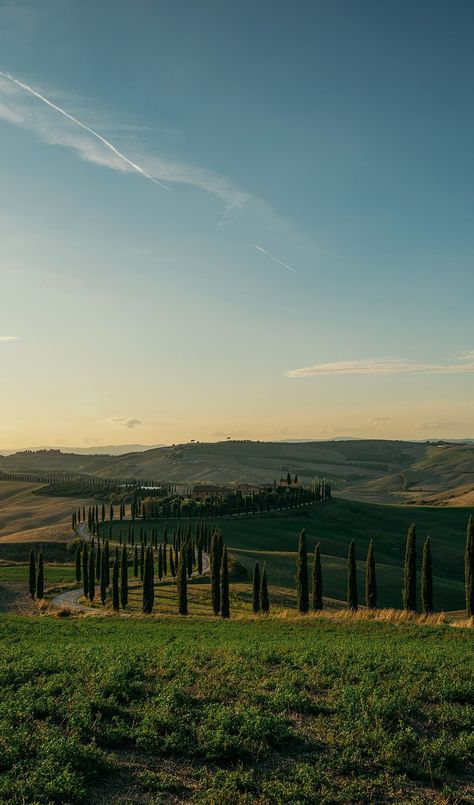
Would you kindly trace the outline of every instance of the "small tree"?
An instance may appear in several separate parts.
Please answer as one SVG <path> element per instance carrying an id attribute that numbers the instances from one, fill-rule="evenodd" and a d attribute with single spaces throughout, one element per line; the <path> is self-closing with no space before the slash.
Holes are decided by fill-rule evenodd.
<path id="1" fill-rule="evenodd" d="M 221 614 L 222 618 L 230 618 L 229 586 L 229 578 L 228 559 L 227 548 L 224 547 L 222 558 L 221 571 Z"/>
<path id="2" fill-rule="evenodd" d="M 464 561 L 465 581 L 466 614 L 468 618 L 474 616 L 474 522 L 472 516 L 469 516 L 467 530 Z"/>
<path id="3" fill-rule="evenodd" d="M 260 609 L 264 615 L 268 615 L 270 610 L 269 596 L 268 591 L 267 575 L 266 564 L 264 564 L 262 573 L 261 577 L 260 598 Z"/>
<path id="4" fill-rule="evenodd" d="M 178 600 L 178 611 L 180 615 L 188 615 L 187 589 L 187 562 L 185 552 L 185 550 L 181 550 L 179 557 L 177 576 Z"/>
<path id="5" fill-rule="evenodd" d="M 348 608 L 355 612 L 358 608 L 357 576 L 356 573 L 355 542 L 356 541 L 352 540 L 349 547 L 348 560 L 347 598 Z"/>
<path id="6" fill-rule="evenodd" d="M 43 555 L 42 551 L 39 552 L 36 585 L 36 596 L 37 600 L 43 599 L 44 595 L 44 570 Z"/>
<path id="7" fill-rule="evenodd" d="M 321 562 L 320 545 L 319 543 L 315 546 L 312 579 L 312 604 L 313 610 L 318 611 L 323 609 L 323 598 L 322 575 Z"/>
<path id="8" fill-rule="evenodd" d="M 365 575 L 365 600 L 367 608 L 374 609 L 377 607 L 377 593 L 376 574 L 374 552 L 372 538 L 369 543 L 366 562 Z"/>
<path id="9" fill-rule="evenodd" d="M 407 535 L 406 544 L 404 566 L 403 604 L 404 610 L 416 612 L 417 605 L 416 598 L 416 525 L 412 523 L 409 527 Z"/>
<path id="10" fill-rule="evenodd" d="M 260 586 L 261 582 L 260 577 L 259 563 L 257 561 L 254 566 L 253 577 L 253 611 L 256 615 L 260 610 L 261 606 L 260 601 Z"/>
<path id="11" fill-rule="evenodd" d="M 119 594 L 119 563 L 116 557 L 113 564 L 112 579 L 112 604 L 114 611 L 118 612 L 120 607 Z"/>
<path id="12" fill-rule="evenodd" d="M 120 589 L 121 605 L 124 610 L 128 606 L 128 562 L 127 549 L 125 544 L 122 549 L 121 566 L 121 585 Z"/>
<path id="13" fill-rule="evenodd" d="M 306 614 L 309 609 L 308 571 L 307 562 L 306 535 L 304 528 L 300 533 L 297 558 L 297 572 L 296 576 L 298 608 L 301 614 Z"/>
<path id="14" fill-rule="evenodd" d="M 434 612 L 433 595 L 432 561 L 431 554 L 431 546 L 430 537 L 428 536 L 425 541 L 423 547 L 422 561 L 421 578 L 421 589 L 422 611 L 425 613 L 429 614 Z"/>
<path id="15" fill-rule="evenodd" d="M 34 551 L 30 549 L 29 558 L 29 592 L 32 599 L 34 599 L 36 592 L 36 563 Z"/>

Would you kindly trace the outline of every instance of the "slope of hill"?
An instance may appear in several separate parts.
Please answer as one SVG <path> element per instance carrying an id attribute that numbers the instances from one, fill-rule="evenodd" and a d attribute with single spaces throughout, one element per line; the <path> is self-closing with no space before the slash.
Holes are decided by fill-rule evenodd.
<path id="1" fill-rule="evenodd" d="M 349 440 L 342 441 L 291 443 L 237 441 L 210 443 L 191 443 L 158 448 L 115 456 L 94 456 L 54 451 L 23 452 L 0 458 L 0 472 L 61 473 L 123 479 L 151 479 L 191 485 L 204 482 L 227 484 L 247 482 L 268 483 L 288 472 L 296 474 L 303 483 L 319 477 L 331 480 L 334 489 L 348 497 L 383 502 L 426 503 L 433 505 L 470 505 L 474 500 L 474 444 L 437 444 L 376 440 Z"/>

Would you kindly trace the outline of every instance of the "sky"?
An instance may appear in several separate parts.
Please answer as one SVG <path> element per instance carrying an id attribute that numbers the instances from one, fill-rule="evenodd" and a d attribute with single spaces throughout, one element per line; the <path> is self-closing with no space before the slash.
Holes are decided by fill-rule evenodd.
<path id="1" fill-rule="evenodd" d="M 474 4 L 469 0 L 297 0 L 133 0 L 0 0 L 0 449 L 42 445 L 166 444 L 192 440 L 364 437 L 413 439 L 474 437 L 474 269 L 474 105 Z"/>

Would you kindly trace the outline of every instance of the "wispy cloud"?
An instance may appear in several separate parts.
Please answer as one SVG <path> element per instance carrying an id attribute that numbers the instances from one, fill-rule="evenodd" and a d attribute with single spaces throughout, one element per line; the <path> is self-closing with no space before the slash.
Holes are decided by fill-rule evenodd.
<path id="1" fill-rule="evenodd" d="M 372 425 L 377 425 L 385 423 L 391 420 L 391 417 L 387 416 L 375 416 L 367 418 L 368 423 Z"/>
<path id="2" fill-rule="evenodd" d="M 183 184 L 195 187 L 213 195 L 223 202 L 226 212 L 237 211 L 252 201 L 258 208 L 265 204 L 238 187 L 229 179 L 205 168 L 142 151 L 130 157 L 104 137 L 96 130 L 65 110 L 65 101 L 61 107 L 38 90 L 5 72 L 0 71 L 0 118 L 13 125 L 32 131 L 45 142 L 72 149 L 85 161 L 125 173 L 134 172 L 167 189 L 169 184 Z"/>
<path id="3" fill-rule="evenodd" d="M 436 431 L 450 429 L 455 428 L 461 425 L 462 423 L 458 421 L 437 420 L 430 422 L 420 422 L 416 423 L 416 429 L 423 431 Z"/>
<path id="4" fill-rule="evenodd" d="M 297 274 L 298 272 L 293 268 L 285 263 L 262 247 L 252 242 L 251 246 L 255 249 L 271 259 L 292 273 Z"/>
<path id="5" fill-rule="evenodd" d="M 420 363 L 397 359 L 368 359 L 315 364 L 311 366 L 287 371 L 286 376 L 294 378 L 320 376 L 353 375 L 378 375 L 401 374 L 457 374 L 474 372 L 474 352 L 470 352 L 465 355 L 455 359 L 448 363 Z"/>
<path id="6" fill-rule="evenodd" d="M 126 428 L 131 429 L 135 428 L 137 426 L 142 424 L 141 420 L 134 418 L 112 417 L 108 420 L 109 423 L 117 426 Z"/>
<path id="7" fill-rule="evenodd" d="M 22 82 L 10 74 L 0 71 L 0 76 L 10 81 L 40 101 L 95 138 L 100 142 L 116 156 L 132 169 L 147 179 L 167 190 L 170 189 L 144 170 L 141 166 L 131 160 L 121 152 L 110 142 L 96 131 L 88 126 L 27 84 Z"/>
<path id="8" fill-rule="evenodd" d="M 7 342 L 19 340 L 19 337 L 17 336 L 0 336 L 0 342 Z"/>

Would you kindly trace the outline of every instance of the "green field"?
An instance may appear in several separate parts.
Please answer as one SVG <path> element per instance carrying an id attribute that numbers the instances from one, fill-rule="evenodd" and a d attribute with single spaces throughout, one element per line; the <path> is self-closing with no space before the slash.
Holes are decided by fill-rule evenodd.
<path id="1" fill-rule="evenodd" d="M 72 619 L 0 617 L 0 765 L 0 802 L 17 804 L 176 803 L 332 803 L 367 802 L 426 803 L 469 803 L 474 795 L 474 697 L 472 633 L 461 629 L 380 623 L 263 619 L 232 622 L 144 618 L 82 618 Z"/>
<path id="2" fill-rule="evenodd" d="M 217 523 L 222 529 L 225 541 L 251 572 L 255 560 L 267 561 L 270 584 L 293 588 L 295 568 L 294 555 L 299 532 L 303 528 L 307 529 L 308 549 L 312 551 L 316 542 L 321 542 L 325 596 L 345 601 L 346 589 L 346 560 L 349 543 L 353 537 L 356 541 L 360 593 L 363 598 L 364 561 L 369 538 L 374 540 L 378 577 L 380 607 L 401 607 L 402 568 L 407 527 L 413 520 L 417 525 L 420 562 L 422 541 L 428 533 L 432 540 L 435 605 L 438 610 L 458 610 L 464 607 L 463 562 L 467 518 L 471 510 L 462 508 L 448 508 L 376 505 L 335 498 L 327 503 L 289 511 L 219 519 Z M 126 535 L 128 523 L 115 522 L 112 534 L 118 538 L 120 530 Z M 172 531 L 178 521 L 170 519 L 167 530 Z M 163 521 L 158 521 L 159 534 L 163 533 Z M 145 524 L 150 534 L 153 522 Z"/>

